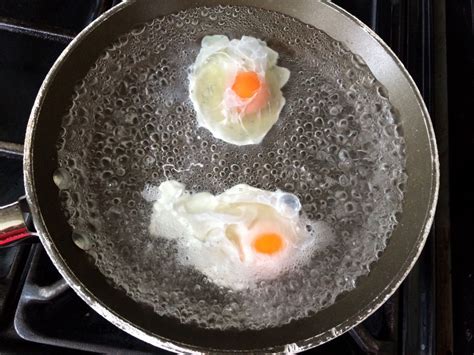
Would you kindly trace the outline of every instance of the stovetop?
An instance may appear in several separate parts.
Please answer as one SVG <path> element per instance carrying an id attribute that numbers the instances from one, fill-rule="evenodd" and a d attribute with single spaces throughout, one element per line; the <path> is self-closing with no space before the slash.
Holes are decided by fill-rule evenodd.
<path id="1" fill-rule="evenodd" d="M 70 290 L 53 266 L 39 243 L 0 250 L 0 351 L 63 353 L 77 352 L 110 353 L 138 353 L 163 352 L 144 343 L 114 327 L 91 309 Z M 46 74 L 59 54 L 79 31 L 104 11 L 120 1 L 116 0 L 3 0 L 0 4 L 0 205 L 12 202 L 24 194 L 21 154 L 27 120 L 36 94 Z M 349 332 L 312 351 L 317 354 L 436 354 L 436 318 L 435 295 L 446 296 L 434 286 L 437 280 L 436 267 L 444 262 L 435 261 L 437 233 L 433 230 L 418 263 L 395 295 L 366 321 Z M 339 0 L 334 2 L 353 14 L 377 32 L 399 56 L 417 83 L 432 114 L 439 105 L 434 102 L 436 94 L 433 83 L 435 70 L 433 55 L 438 49 L 439 43 L 434 40 L 436 29 L 434 17 L 439 15 L 432 1 L 424 0 Z M 437 221 L 449 223 L 449 213 L 438 214 Z M 443 126 L 441 118 L 436 117 L 435 126 Z"/>

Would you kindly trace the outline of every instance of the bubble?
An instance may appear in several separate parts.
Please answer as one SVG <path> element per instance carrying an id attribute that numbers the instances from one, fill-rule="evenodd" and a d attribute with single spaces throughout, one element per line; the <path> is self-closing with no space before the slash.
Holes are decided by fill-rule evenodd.
<path id="1" fill-rule="evenodd" d="M 75 245 L 79 248 L 83 250 L 89 250 L 91 247 L 91 242 L 89 238 L 83 233 L 75 232 L 73 232 L 71 237 Z"/>
<path id="2" fill-rule="evenodd" d="M 53 176 L 53 180 L 57 187 L 62 190 L 66 189 L 70 186 L 71 182 L 71 178 L 67 170 L 63 168 L 59 168 L 54 172 Z"/>

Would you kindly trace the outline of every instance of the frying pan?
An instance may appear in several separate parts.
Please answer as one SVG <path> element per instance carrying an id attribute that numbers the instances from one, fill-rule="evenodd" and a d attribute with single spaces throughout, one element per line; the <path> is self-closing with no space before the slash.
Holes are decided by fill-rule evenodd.
<path id="1" fill-rule="evenodd" d="M 53 263 L 74 291 L 98 313 L 121 329 L 142 340 L 158 347 L 173 351 L 246 352 L 264 352 L 302 351 L 328 341 L 362 322 L 391 296 L 412 268 L 425 243 L 434 214 L 439 184 L 437 152 L 433 131 L 427 110 L 413 81 L 398 59 L 376 34 L 355 18 L 330 2 L 309 0 L 287 1 L 265 0 L 217 0 L 141 1 L 126 1 L 103 14 L 76 37 L 60 56 L 47 76 L 39 92 L 28 123 L 24 155 L 24 167 L 26 199 L 0 209 L 0 241 L 4 246 L 33 234 L 38 236 Z M 312 316 L 272 329 L 238 331 L 234 330 L 221 331 L 201 328 L 160 317 L 145 306 L 137 303 L 107 282 L 71 238 L 71 230 L 61 209 L 57 188 L 51 177 L 58 166 L 56 146 L 62 117 L 70 105 L 75 84 L 83 78 L 103 50 L 120 36 L 138 25 L 159 16 L 198 6 L 215 6 L 220 4 L 251 6 L 279 12 L 294 17 L 323 31 L 333 38 L 343 43 L 365 61 L 377 80 L 387 88 L 392 105 L 398 109 L 406 146 L 406 170 L 408 175 L 402 212 L 399 222 L 379 260 L 372 265 L 369 275 L 359 278 L 355 289 L 338 298 L 335 303 Z M 34 228 L 23 217 L 29 213 L 32 217 Z"/>

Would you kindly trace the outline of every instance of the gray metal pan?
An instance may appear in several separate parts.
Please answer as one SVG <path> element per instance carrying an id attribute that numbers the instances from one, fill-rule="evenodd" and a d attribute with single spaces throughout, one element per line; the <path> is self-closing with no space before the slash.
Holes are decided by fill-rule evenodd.
<path id="1" fill-rule="evenodd" d="M 158 347 L 179 352 L 197 351 L 216 352 L 267 352 L 300 351 L 319 345 L 350 329 L 365 319 L 390 297 L 412 268 L 425 243 L 435 211 L 439 180 L 437 150 L 428 112 L 414 83 L 401 63 L 383 41 L 361 22 L 330 2 L 309 0 L 288 1 L 268 0 L 220 0 L 138 1 L 125 2 L 105 13 L 90 25 L 68 46 L 54 65 L 41 87 L 29 120 L 24 151 L 24 168 L 27 205 L 14 204 L 0 209 L 0 240 L 16 241 L 27 234 L 22 214 L 27 208 L 32 214 L 36 233 L 54 264 L 75 292 L 88 304 L 110 322 L 134 336 Z M 51 177 L 57 166 L 56 142 L 63 114 L 70 104 L 74 86 L 87 72 L 101 52 L 120 35 L 127 32 L 137 25 L 159 16 L 198 6 L 213 6 L 218 4 L 254 6 L 287 14 L 324 31 L 363 58 L 375 76 L 388 90 L 391 103 L 398 109 L 406 143 L 406 169 L 408 174 L 402 215 L 386 249 L 367 277 L 359 278 L 357 287 L 341 297 L 332 305 L 309 318 L 299 320 L 277 328 L 254 331 L 219 331 L 199 328 L 161 317 L 129 298 L 106 282 L 105 277 L 92 266 L 72 241 L 70 228 L 62 213 L 58 199 L 58 190 Z"/>

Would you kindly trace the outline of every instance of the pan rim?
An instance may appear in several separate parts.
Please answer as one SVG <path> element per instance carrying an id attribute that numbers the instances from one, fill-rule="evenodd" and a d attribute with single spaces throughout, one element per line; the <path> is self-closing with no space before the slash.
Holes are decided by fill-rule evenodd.
<path id="1" fill-rule="evenodd" d="M 127 0 L 104 13 L 85 28 L 66 48 L 56 61 L 42 84 L 33 107 L 28 124 L 25 142 L 24 171 L 25 177 L 25 188 L 27 199 L 40 239 L 53 263 L 67 282 L 82 299 L 97 312 L 119 328 L 140 339 L 160 348 L 176 352 L 203 351 L 203 348 L 170 340 L 155 334 L 134 324 L 115 312 L 94 295 L 73 273 L 50 237 L 48 229 L 40 211 L 34 178 L 33 153 L 35 130 L 43 101 L 47 93 L 51 81 L 53 81 L 63 62 L 80 42 L 111 16 L 136 2 L 136 0 Z M 406 69 L 394 53 L 377 34 L 355 17 L 331 2 L 322 1 L 326 5 L 346 17 L 360 27 L 380 45 L 394 61 L 403 75 L 407 80 L 416 97 L 429 139 L 432 164 L 429 206 L 423 220 L 423 227 L 416 240 L 414 247 L 410 251 L 397 274 L 392 278 L 391 282 L 364 307 L 341 323 L 330 329 L 307 339 L 298 341 L 294 344 L 282 345 L 256 350 L 273 352 L 288 351 L 294 352 L 306 350 L 326 342 L 356 326 L 379 308 L 397 289 L 411 270 L 421 252 L 426 241 L 433 221 L 439 190 L 439 167 L 438 154 L 434 132 L 427 108 L 416 85 Z M 229 350 L 227 352 L 247 352 L 247 350 Z M 224 351 L 217 348 L 213 351 Z"/>

